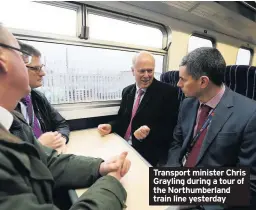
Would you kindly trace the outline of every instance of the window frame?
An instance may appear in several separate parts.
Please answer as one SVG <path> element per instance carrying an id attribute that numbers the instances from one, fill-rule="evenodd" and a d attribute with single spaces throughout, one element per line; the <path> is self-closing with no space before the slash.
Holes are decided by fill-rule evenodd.
<path id="1" fill-rule="evenodd" d="M 80 4 L 76 4 L 67 2 L 60 2 L 52 1 L 54 2 L 42 1 L 41 1 L 36 2 L 37 3 L 53 6 L 66 9 L 73 10 L 77 12 L 76 34 L 77 35 L 73 36 L 58 34 L 43 32 L 36 31 L 23 29 L 19 29 L 10 27 L 7 28 L 15 35 L 24 35 L 28 37 L 36 37 L 52 39 L 66 39 L 64 40 L 72 39 L 76 38 L 80 33 L 81 29 L 81 21 L 78 20 L 82 19 L 81 17 L 81 11 L 82 9 Z"/>
<path id="2" fill-rule="evenodd" d="M 193 36 L 204 39 L 208 40 L 212 42 L 212 47 L 215 48 L 216 48 L 216 39 L 214 37 L 199 33 L 196 32 L 192 33 L 189 37 L 187 48 L 187 53 L 189 53 L 188 49 L 189 51 L 189 41 L 192 36 Z"/>
<path id="3" fill-rule="evenodd" d="M 93 109 L 101 109 L 100 112 L 109 115 L 113 115 L 118 113 L 115 112 L 117 108 L 113 108 L 120 105 L 121 100 L 109 100 L 107 101 L 103 101 L 83 102 L 78 102 L 71 104 L 61 103 L 63 104 L 54 104 L 53 107 L 60 111 L 63 116 L 67 116 L 66 119 L 79 119 L 77 118 L 70 117 L 70 110 L 77 110 L 73 112 L 78 116 L 77 112 L 82 111 L 83 113 L 82 118 L 91 117 L 90 110 Z M 103 47 L 102 45 L 97 45 L 89 43 L 73 41 L 61 40 L 57 40 L 38 38 L 33 38 L 25 36 L 20 35 L 16 35 L 16 39 L 23 41 L 33 41 L 50 43 L 55 44 L 62 44 L 75 46 L 86 47 L 90 47 L 104 49 L 109 49 L 121 51 L 132 52 L 138 52 L 138 50 L 124 48 L 120 48 L 115 46 L 107 46 Z M 165 65 L 166 59 L 168 55 L 167 54 L 152 52 L 153 54 L 158 55 L 162 55 L 163 57 L 163 67 L 162 72 L 164 72 Z M 95 114 L 95 118 L 97 116 L 102 116 L 99 114 Z M 83 110 L 88 108 L 88 112 Z M 108 110 L 108 108 L 111 108 L 111 111 Z"/>
<path id="4" fill-rule="evenodd" d="M 117 100 L 112 99 L 112 100 L 103 101 L 81 102 L 70 103 L 52 104 L 55 109 L 58 110 L 63 117 L 68 120 L 78 119 L 82 118 L 97 117 L 103 116 L 116 115 L 120 105 L 121 100 Z M 60 44 L 85 47 L 84 43 L 83 45 L 77 44 L 70 44 L 58 42 Z M 37 40 L 25 39 L 23 38 L 22 37 L 21 41 L 39 41 Z M 156 55 L 161 55 L 163 56 L 163 68 L 164 66 L 165 56 L 162 55 L 163 54 L 159 54 L 153 53 Z M 47 40 L 47 44 L 48 43 L 56 44 L 56 42 L 48 42 Z M 96 46 L 90 46 L 86 45 L 86 47 L 94 47 Z M 122 50 L 120 51 L 125 51 L 128 52 L 128 50 Z M 103 49 L 102 48 L 102 47 L 96 47 L 97 48 Z M 121 50 L 120 49 L 116 49 L 119 51 Z M 106 48 L 109 49 L 111 48 Z"/>
<path id="5" fill-rule="evenodd" d="M 87 28 L 89 26 L 87 18 L 89 16 L 86 16 L 90 13 L 97 15 L 115 19 L 123 21 L 137 23 L 141 25 L 150 27 L 158 29 L 162 32 L 163 37 L 162 42 L 162 48 L 147 47 L 138 45 L 135 45 L 133 46 L 140 46 L 140 48 L 150 48 L 156 50 L 154 51 L 159 51 L 167 48 L 167 44 L 168 38 L 167 28 L 163 25 L 159 23 L 157 23 L 142 19 L 142 18 L 135 17 L 128 15 L 110 11 L 102 9 L 95 8 L 90 6 L 86 6 L 85 11 L 86 17 L 84 21 Z M 106 43 L 109 43 L 117 45 L 121 44 L 119 42 L 105 41 L 104 40 L 88 39 L 88 40 Z M 129 47 L 130 46 L 131 46 L 134 44 L 121 43 L 122 44 L 121 45 Z"/>
<path id="6" fill-rule="evenodd" d="M 18 37 L 22 37 L 28 39 L 32 41 L 41 41 L 61 43 L 71 43 L 75 44 L 75 43 L 87 45 L 91 45 L 100 46 L 103 48 L 111 48 L 133 50 L 139 51 L 144 50 L 155 53 L 159 53 L 165 55 L 168 53 L 167 48 L 167 42 L 168 38 L 167 29 L 164 25 L 141 19 L 141 18 L 130 16 L 123 14 L 118 14 L 111 11 L 111 12 L 101 9 L 96 9 L 90 6 L 89 7 L 85 4 L 77 3 L 78 2 L 73 3 L 65 2 L 46 2 L 42 1 L 41 3 L 73 10 L 77 11 L 77 31 L 76 36 L 72 36 L 47 33 L 21 29 L 9 28 L 9 29 L 14 35 Z M 91 10 L 96 11 L 99 15 L 105 14 L 105 16 L 117 18 L 117 17 L 121 20 L 125 20 L 128 16 L 133 22 L 137 22 L 143 25 L 152 27 L 160 29 L 163 34 L 162 49 L 151 47 L 121 43 L 109 41 L 100 40 L 86 39 L 84 37 L 80 37 L 83 27 L 87 27 L 89 23 L 86 23 L 87 16 L 87 12 Z"/>
<path id="7" fill-rule="evenodd" d="M 90 6 L 89 7 L 85 4 L 77 3 L 78 2 L 73 3 L 63 2 L 45 2 L 43 1 L 39 3 L 60 7 L 75 9 L 77 12 L 77 36 L 75 37 L 62 35 L 45 33 L 41 32 L 31 31 L 19 29 L 9 28 L 12 33 L 18 38 L 30 41 L 37 41 L 53 43 L 70 44 L 81 46 L 86 46 L 97 47 L 105 49 L 113 49 L 129 51 L 135 51 L 133 52 L 144 50 L 157 54 L 162 55 L 168 57 L 168 52 L 167 47 L 161 49 L 155 48 L 136 45 L 118 43 L 116 42 L 105 41 L 93 40 L 87 40 L 83 38 L 78 38 L 81 33 L 82 27 L 86 27 L 86 20 L 88 9 L 86 8 L 92 8 L 95 10 L 103 12 L 101 13 L 106 13 L 106 10 L 100 9 L 96 9 Z M 167 45 L 168 34 L 167 33 L 167 28 L 161 24 L 143 20 L 137 17 L 129 16 L 136 21 L 142 21 L 143 23 L 152 24 L 159 27 L 163 30 L 163 42 L 162 40 L 163 45 Z M 108 16 L 114 15 L 113 18 L 117 13 L 107 11 Z M 163 62 L 163 73 L 168 64 L 164 63 Z M 123 14 L 118 14 L 118 16 L 123 18 L 128 16 Z"/>
<path id="8" fill-rule="evenodd" d="M 249 65 L 248 63 L 249 67 L 252 63 L 254 52 L 255 51 L 251 48 L 243 46 L 240 46 L 238 49 L 236 58 L 236 62 L 237 62 L 239 50 L 242 49 L 247 50 L 250 52 L 250 56 Z M 237 64 L 235 65 L 239 65 L 241 64 Z M 246 64 L 242 64 L 240 65 L 244 65 Z"/>
<path id="9" fill-rule="evenodd" d="M 162 74 L 167 70 L 168 62 L 168 51 L 167 47 L 168 39 L 168 32 L 170 32 L 167 27 L 162 24 L 150 21 L 137 17 L 115 12 L 109 10 L 109 11 L 99 8 L 93 8 L 93 6 L 89 6 L 84 3 L 74 2 L 49 2 L 41 1 L 40 3 L 70 9 L 77 11 L 77 31 L 76 36 L 60 35 L 21 29 L 9 28 L 10 31 L 14 34 L 17 39 L 27 41 L 33 41 L 50 43 L 55 44 L 62 44 L 85 47 L 92 47 L 96 48 L 109 49 L 132 52 L 138 52 L 142 50 L 148 51 L 156 55 L 162 55 L 163 59 Z M 87 40 L 78 36 L 81 34 L 82 28 L 87 26 L 86 21 L 88 9 L 90 10 L 92 9 L 103 14 L 109 13 L 107 16 L 117 18 L 117 17 L 124 21 L 124 18 L 132 20 L 133 22 L 142 23 L 142 25 L 151 26 L 160 29 L 163 34 L 162 49 L 143 46 L 126 44 L 106 41 L 92 40 Z M 121 100 L 110 100 L 108 101 L 82 102 L 78 102 L 73 104 L 59 104 L 53 105 L 67 120 L 72 119 L 77 119 L 98 116 L 102 116 L 113 115 L 117 114 L 118 108 Z"/>
<path id="10" fill-rule="evenodd" d="M 35 41 L 60 44 L 65 44 L 78 46 L 93 47 L 107 49 L 112 49 L 124 51 L 128 51 L 137 52 L 143 50 L 145 50 L 154 54 L 161 55 L 165 56 L 164 57 L 162 73 L 163 71 L 164 73 L 168 65 L 168 52 L 167 48 L 168 34 L 168 30 L 164 25 L 157 23 L 145 20 L 137 17 L 129 16 L 125 14 L 117 13 L 110 11 L 93 7 L 88 5 L 77 2 L 73 3 L 65 2 L 48 2 L 43 1 L 39 3 L 65 8 L 68 9 L 72 9 L 77 11 L 77 36 L 75 37 L 55 34 L 44 33 L 19 29 L 10 28 L 10 30 L 18 39 L 30 41 Z M 99 40 L 94 40 L 90 39 L 78 38 L 81 33 L 83 27 L 89 26 L 87 22 L 86 24 L 88 11 L 92 11 L 90 10 L 96 11 L 96 14 L 107 14 L 107 17 L 111 17 L 118 18 L 122 20 L 128 17 L 135 22 L 141 23 L 147 26 L 152 26 L 161 30 L 163 34 L 163 49 L 156 48 L 136 45 L 126 44 L 115 42 Z"/>

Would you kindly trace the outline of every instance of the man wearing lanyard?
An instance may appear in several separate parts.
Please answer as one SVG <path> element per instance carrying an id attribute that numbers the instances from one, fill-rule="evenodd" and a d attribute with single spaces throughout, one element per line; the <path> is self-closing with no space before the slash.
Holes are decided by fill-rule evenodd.
<path id="1" fill-rule="evenodd" d="M 199 48 L 186 55 L 181 62 L 179 72 L 179 81 L 177 85 L 181 88 L 187 98 L 182 103 L 179 113 L 178 122 L 174 132 L 174 139 L 169 150 L 167 166 L 204 167 L 224 167 L 247 166 L 251 166 L 251 172 L 250 176 L 251 182 L 251 206 L 255 205 L 255 197 L 256 189 L 255 185 L 256 173 L 255 167 L 256 163 L 256 102 L 231 90 L 223 84 L 224 73 L 226 67 L 225 60 L 217 49 L 213 48 Z M 205 206 L 205 210 L 212 209 L 225 209 L 221 206 Z"/>

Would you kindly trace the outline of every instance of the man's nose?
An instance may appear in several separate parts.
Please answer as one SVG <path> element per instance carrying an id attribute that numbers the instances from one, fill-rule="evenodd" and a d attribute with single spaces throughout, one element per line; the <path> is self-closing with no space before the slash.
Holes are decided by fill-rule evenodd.
<path id="1" fill-rule="evenodd" d="M 144 76 L 145 77 L 149 77 L 149 75 L 148 71 L 145 71 Z"/>
<path id="2" fill-rule="evenodd" d="M 180 79 L 177 84 L 178 87 L 181 87 L 181 84 Z"/>
<path id="3" fill-rule="evenodd" d="M 44 76 L 46 75 L 45 71 L 43 70 L 41 70 L 39 75 L 43 77 Z"/>

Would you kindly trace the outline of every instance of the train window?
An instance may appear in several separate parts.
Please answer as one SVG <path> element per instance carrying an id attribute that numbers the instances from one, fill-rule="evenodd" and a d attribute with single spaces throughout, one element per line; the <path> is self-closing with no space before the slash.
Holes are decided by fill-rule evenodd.
<path id="1" fill-rule="evenodd" d="M 213 47 L 213 41 L 211 39 L 200 37 L 193 35 L 192 35 L 189 40 L 188 48 L 188 52 L 190 52 L 198 48 L 203 47 Z"/>
<path id="2" fill-rule="evenodd" d="M 45 4 L 35 2 L 23 1 L 15 1 L 15 4 L 11 1 L 5 1 L 1 2 L 0 11 L 0 21 L 8 27 L 17 29 L 21 29 L 41 32 L 48 33 L 58 34 L 63 35 L 76 36 L 76 25 L 77 11 L 74 9 L 66 8 Z"/>
<path id="3" fill-rule="evenodd" d="M 116 18 L 110 17 L 105 16 L 92 13 L 88 13 L 89 38 L 92 39 L 104 40 L 108 41 L 124 43 L 129 44 L 138 45 L 157 48 L 162 49 L 163 35 L 162 31 L 158 28 L 147 25 L 144 25 L 134 21 L 127 21 Z"/>
<path id="4" fill-rule="evenodd" d="M 236 63 L 236 65 L 250 65 L 251 58 L 252 52 L 251 54 L 251 50 L 243 48 L 240 48 L 238 51 Z"/>
<path id="5" fill-rule="evenodd" d="M 131 71 L 132 58 L 136 52 L 123 51 L 119 50 L 98 48 L 60 44 L 30 41 L 23 41 L 32 45 L 40 50 L 42 54 L 42 58 L 45 65 L 46 76 L 44 78 L 43 87 L 38 89 L 43 92 L 52 104 L 88 102 L 103 101 L 120 100 L 122 90 L 124 87 L 134 83 L 134 78 Z M 154 55 L 156 60 L 155 78 L 159 80 L 163 67 L 163 63 L 164 55 Z"/>

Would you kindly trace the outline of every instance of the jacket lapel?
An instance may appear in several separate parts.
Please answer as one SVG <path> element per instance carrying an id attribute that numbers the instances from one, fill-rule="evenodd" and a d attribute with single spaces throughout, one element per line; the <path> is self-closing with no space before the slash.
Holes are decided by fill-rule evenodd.
<path id="1" fill-rule="evenodd" d="M 233 108 L 233 95 L 229 94 L 230 92 L 228 88 L 226 86 L 226 90 L 221 100 L 217 106 L 214 112 L 214 115 L 211 123 L 209 127 L 206 135 L 201 148 L 196 164 L 199 162 L 207 150 L 210 145 L 213 141 L 225 123 L 229 118 L 232 115 L 233 111 L 232 106 Z"/>
<path id="2" fill-rule="evenodd" d="M 185 122 L 187 122 L 184 129 L 185 130 L 189 131 L 184 135 L 186 135 L 186 137 L 183 144 L 182 149 L 187 148 L 187 146 L 193 136 L 194 127 L 196 119 L 199 103 L 198 100 L 195 100 L 193 104 L 192 103 L 191 111 L 186 110 L 184 110 L 189 112 L 185 113 L 187 115 L 186 119 L 189 119 Z"/>
<path id="3" fill-rule="evenodd" d="M 133 106 L 136 90 L 136 86 L 135 84 L 127 95 L 127 109 L 130 115 L 132 112 Z"/>
<path id="4" fill-rule="evenodd" d="M 146 91 L 146 92 L 140 104 L 139 105 L 138 109 L 135 115 L 136 115 L 146 106 L 150 99 L 152 95 L 153 94 L 149 93 L 149 91 Z"/>
<path id="5" fill-rule="evenodd" d="M 21 121 L 26 124 L 28 124 L 26 120 L 24 118 L 22 114 L 17 111 L 15 111 L 15 110 L 11 112 L 14 117 L 14 121 L 15 119 L 15 117 L 19 119 Z"/>
<path id="6" fill-rule="evenodd" d="M 9 130 L 8 132 L 0 122 L 0 139 L 3 140 L 7 141 L 8 142 L 17 143 L 21 143 L 21 140 L 19 139 L 15 136 L 9 133 Z"/>
<path id="7" fill-rule="evenodd" d="M 139 105 L 138 109 L 135 115 L 136 115 L 147 105 L 151 98 L 153 94 L 154 96 L 154 91 L 157 84 L 156 78 L 155 80 L 154 78 L 152 84 L 148 87 L 146 92 L 140 104 Z"/>

